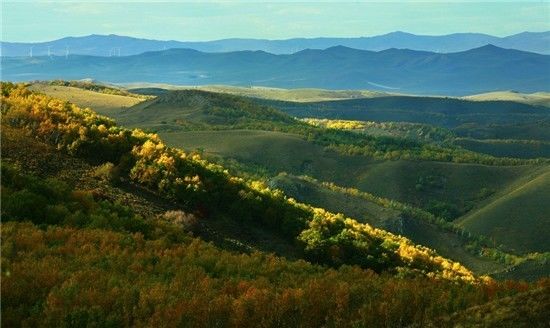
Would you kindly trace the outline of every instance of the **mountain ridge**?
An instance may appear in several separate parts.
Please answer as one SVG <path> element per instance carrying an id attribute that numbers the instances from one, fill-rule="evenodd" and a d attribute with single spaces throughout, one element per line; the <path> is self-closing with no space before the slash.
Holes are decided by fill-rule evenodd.
<path id="1" fill-rule="evenodd" d="M 492 43 L 500 47 L 514 49 L 545 54 L 550 54 L 550 31 L 542 32 L 525 32 L 503 37 L 498 37 L 481 33 L 455 33 L 444 35 L 419 35 L 401 31 L 396 31 L 380 35 L 355 37 L 326 37 L 281 39 L 277 40 L 244 38 L 231 38 L 207 41 L 192 41 L 160 40 L 134 37 L 112 34 L 107 35 L 95 34 L 74 37 L 70 36 L 54 40 L 41 42 L 1 42 L 2 56 L 28 56 L 32 45 L 34 55 L 45 55 L 49 52 L 58 55 L 63 55 L 67 52 L 74 54 L 105 56 L 131 55 L 153 50 L 161 50 L 171 48 L 190 48 L 205 52 L 227 52 L 245 50 L 261 50 L 276 54 L 290 54 L 306 49 L 324 49 L 334 46 L 341 45 L 359 49 L 377 51 L 394 48 L 430 51 L 444 53 L 463 51 Z"/>
<path id="2" fill-rule="evenodd" d="M 262 51 L 243 51 L 220 53 L 203 52 L 191 49 L 170 49 L 123 57 L 109 57 L 72 55 L 66 56 L 2 57 L 2 73 L 5 80 L 20 81 L 60 79 L 75 80 L 87 78 L 115 83 L 125 83 L 134 81 L 188 85 L 223 84 L 237 86 L 254 86 L 296 88 L 353 89 L 393 90 L 400 93 L 444 95 L 466 95 L 501 90 L 516 90 L 522 92 L 545 91 L 550 82 L 550 56 L 493 46 L 484 46 L 461 52 L 442 54 L 432 52 L 397 49 L 378 51 L 360 50 L 342 46 L 337 46 L 322 50 L 310 49 L 287 55 L 277 55 Z"/>

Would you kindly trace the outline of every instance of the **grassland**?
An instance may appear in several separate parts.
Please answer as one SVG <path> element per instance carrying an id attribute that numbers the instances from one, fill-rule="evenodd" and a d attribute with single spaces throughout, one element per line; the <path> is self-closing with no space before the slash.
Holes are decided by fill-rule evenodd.
<path id="1" fill-rule="evenodd" d="M 524 177 L 513 184 L 495 194 L 458 221 L 460 225 L 470 231 L 487 236 L 493 240 L 496 245 L 502 244 L 515 252 L 550 251 L 550 243 L 548 237 L 550 233 L 550 204 L 549 200 L 550 190 L 550 168 L 544 167 L 533 176 Z"/>
<path id="2" fill-rule="evenodd" d="M 364 90 L 334 90 L 310 88 L 294 89 L 275 88 L 254 86 L 244 87 L 220 85 L 187 86 L 158 83 L 128 83 L 121 85 L 130 90 L 135 89 L 137 93 L 151 91 L 173 90 L 192 89 L 232 94 L 242 96 L 265 99 L 298 102 L 311 102 L 365 98 L 381 97 L 392 95 L 397 95 L 398 93 Z M 508 101 L 537 106 L 541 106 L 550 107 L 550 93 L 546 92 L 539 92 L 528 94 L 511 91 L 499 91 L 460 97 L 455 98 L 473 101 Z M 445 98 L 447 97 L 434 96 L 432 98 Z"/>
<path id="3" fill-rule="evenodd" d="M 52 85 L 45 83 L 35 83 L 28 88 L 31 90 L 41 92 L 50 96 L 66 100 L 76 104 L 81 107 L 86 108 L 91 108 L 98 113 L 109 116 L 115 115 L 118 111 L 135 105 L 143 101 L 144 99 L 128 96 L 107 94 L 74 87 Z"/>
<path id="4" fill-rule="evenodd" d="M 130 84 L 124 84 L 124 87 L 131 91 L 138 93 L 142 92 L 146 94 L 162 89 L 167 90 L 200 90 L 255 98 L 301 102 L 310 102 L 349 99 L 380 97 L 390 94 L 385 92 L 365 90 L 333 90 L 309 88 L 287 89 L 255 86 L 247 87 L 220 85 L 188 86 L 182 86 L 165 84 L 147 83 L 132 83 Z"/>
<path id="5" fill-rule="evenodd" d="M 383 197 L 411 204 L 431 211 L 438 206 L 446 206 L 455 211 L 453 219 L 465 213 L 495 192 L 513 184 L 522 177 L 538 170 L 538 166 L 494 166 L 422 161 L 377 161 L 358 156 L 348 156 L 327 150 L 320 146 L 302 139 L 296 135 L 278 132 L 237 130 L 217 131 L 160 132 L 160 134 L 168 144 L 190 150 L 197 149 L 226 158 L 232 158 L 246 165 L 264 167 L 273 176 L 281 172 L 287 172 L 296 175 L 309 175 L 323 181 L 332 181 L 339 185 L 356 188 Z"/>
<path id="6" fill-rule="evenodd" d="M 546 157 L 545 158 L 550 157 L 550 141 L 530 140 L 513 140 L 485 139 L 457 138 L 453 140 L 454 144 L 459 145 L 469 150 L 487 154 L 498 157 L 534 158 Z"/>
<path id="7" fill-rule="evenodd" d="M 510 101 L 527 104 L 541 106 L 550 107 L 550 92 L 539 92 L 528 94 L 521 93 L 512 91 L 498 91 L 496 92 L 492 92 L 462 97 L 462 99 L 477 101 Z"/>

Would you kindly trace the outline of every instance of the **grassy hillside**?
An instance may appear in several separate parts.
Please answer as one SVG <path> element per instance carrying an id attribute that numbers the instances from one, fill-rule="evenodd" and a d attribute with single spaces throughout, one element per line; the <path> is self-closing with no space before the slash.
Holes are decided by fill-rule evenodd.
<path id="1" fill-rule="evenodd" d="M 88 90 L 76 87 L 60 85 L 53 85 L 49 83 L 34 83 L 28 88 L 31 90 L 44 93 L 53 97 L 64 99 L 84 108 L 92 108 L 99 113 L 105 115 L 112 115 L 121 110 L 135 105 L 145 100 L 146 99 L 133 96 L 103 93 L 91 90 Z"/>
<path id="2" fill-rule="evenodd" d="M 521 93 L 512 91 L 498 91 L 496 92 L 492 92 L 468 96 L 462 97 L 464 99 L 478 101 L 511 101 L 533 105 L 538 105 L 548 107 L 550 107 L 550 92 L 539 92 L 528 94 Z"/>
<path id="3" fill-rule="evenodd" d="M 388 96 L 375 98 L 304 103 L 267 100 L 258 100 L 260 103 L 270 105 L 294 116 L 303 117 L 305 121 L 317 125 L 348 129 L 365 134 L 398 136 L 429 143 L 444 144 L 448 147 L 455 145 L 471 151 L 498 157 L 537 158 L 550 156 L 550 150 L 547 144 L 550 139 L 550 110 L 537 102 L 530 103 L 505 100 L 492 100 L 476 101 L 436 97 Z M 348 123 L 356 124 L 355 128 Z"/>
<path id="4" fill-rule="evenodd" d="M 501 244 L 517 252 L 540 251 L 550 251 L 550 244 L 547 237 L 550 233 L 550 205 L 548 201 L 548 195 L 550 195 L 550 169 L 546 168 L 529 179 L 523 179 L 497 193 L 477 208 L 459 220 L 459 224 L 468 230 L 478 234 L 483 234 L 494 240 L 495 244 Z"/>
<path id="5" fill-rule="evenodd" d="M 280 126 L 289 126 L 299 124 L 296 120 L 285 114 L 264 106 L 258 106 L 244 98 L 228 95 L 220 95 L 208 92 L 192 90 L 180 90 L 170 92 L 113 115 L 123 126 L 138 127 L 153 129 L 158 131 L 167 130 L 190 130 L 232 128 L 240 128 L 273 129 Z"/>
<path id="6" fill-rule="evenodd" d="M 539 118 L 548 118 L 550 111 L 545 107 L 540 107 L 508 101 L 488 101 L 478 102 L 453 98 L 408 96 L 387 96 L 365 99 L 359 99 L 305 103 L 263 100 L 261 102 L 267 104 L 298 117 L 330 118 L 369 121 L 398 121 L 424 123 L 452 128 L 467 123 L 475 123 L 482 124 L 489 123 L 497 124 L 525 122 L 534 122 Z"/>
<path id="7" fill-rule="evenodd" d="M 546 117 L 540 117 L 540 120 L 535 122 L 530 120 L 525 122 L 518 118 L 518 123 L 502 124 L 489 124 L 489 125 L 473 123 L 465 124 L 454 128 L 453 131 L 458 135 L 466 138 L 483 139 L 520 140 L 529 140 L 549 142 L 550 140 L 550 120 Z"/>
<path id="8" fill-rule="evenodd" d="M 254 86 L 248 87 L 243 87 L 224 85 L 183 86 L 161 84 L 149 83 L 129 83 L 124 85 L 129 91 L 141 94 L 151 94 L 155 95 L 173 90 L 180 90 L 184 89 L 199 90 L 257 98 L 277 100 L 303 102 L 310 102 L 334 100 L 377 97 L 387 95 L 385 92 L 365 90 L 339 90 L 317 89 L 292 89 L 274 88 Z"/>
<path id="9" fill-rule="evenodd" d="M 360 189 L 384 197 L 397 200 L 416 205 L 452 219 L 472 208 L 474 204 L 488 197 L 495 192 L 512 184 L 523 176 L 537 170 L 537 167 L 523 166 L 508 167 L 504 166 L 500 167 L 471 164 L 461 164 L 434 162 L 391 161 L 380 163 L 371 167 L 356 178 L 356 186 Z"/>
<path id="10" fill-rule="evenodd" d="M 550 158 L 550 141 L 530 140 L 520 140 L 506 139 L 508 140 L 490 139 L 482 140 L 467 138 L 456 138 L 454 143 L 472 151 L 483 153 L 498 157 L 534 158 L 539 158 L 541 157 Z"/>
<path id="11" fill-rule="evenodd" d="M 323 181 L 332 181 L 340 185 L 354 187 L 384 197 L 412 204 L 430 210 L 451 212 L 449 218 L 455 218 L 470 209 L 478 202 L 512 183 L 523 175 L 536 170 L 537 166 L 493 166 L 437 162 L 403 161 L 379 161 L 357 156 L 348 156 L 325 150 L 320 146 L 307 142 L 295 135 L 277 132 L 224 130 L 220 131 L 197 131 L 170 133 L 159 133 L 169 144 L 187 149 L 198 149 L 228 158 L 233 158 L 243 163 L 263 167 L 275 175 L 281 171 L 299 175 L 307 174 Z"/>
<path id="12" fill-rule="evenodd" d="M 426 143 L 432 143 L 449 147 L 458 146 L 474 152 L 482 153 L 497 157 L 509 157 L 529 159 L 530 158 L 546 158 L 550 157 L 550 142 L 542 140 L 491 139 L 478 139 L 459 137 L 452 131 L 448 129 L 427 124 L 400 122 L 383 122 L 305 118 L 301 120 L 315 126 L 321 126 L 327 128 L 347 130 L 368 135 L 398 137 Z M 535 131 L 516 133 L 516 136 L 531 136 L 537 133 L 535 128 Z M 460 130 L 469 134 L 477 132 L 475 128 L 462 127 Z M 506 133 L 513 133 L 509 127 L 500 126 L 503 131 L 499 131 L 503 137 Z M 527 129 L 537 126 L 534 124 L 523 128 Z M 490 128 L 495 129 L 495 125 Z"/>

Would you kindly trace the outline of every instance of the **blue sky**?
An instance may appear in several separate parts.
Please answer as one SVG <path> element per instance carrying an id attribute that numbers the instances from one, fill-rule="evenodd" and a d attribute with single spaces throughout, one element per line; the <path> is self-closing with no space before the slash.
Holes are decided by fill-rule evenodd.
<path id="1" fill-rule="evenodd" d="M 467 1 L 435 2 L 404 1 L 398 2 L 379 1 L 375 2 L 356 1 L 352 2 L 290 1 L 267 2 L 223 1 L 203 1 L 199 2 L 165 1 L 60 1 L 28 0 L 8 1 L 2 0 L 2 41 L 45 41 L 68 36 L 79 36 L 93 34 L 115 34 L 157 39 L 194 40 L 210 40 L 234 37 L 280 39 L 300 37 L 336 36 L 341 37 L 370 36 L 399 30 L 419 34 L 437 35 L 459 32 L 477 32 L 503 36 L 525 31 L 550 31 L 550 1 L 482 2 Z"/>

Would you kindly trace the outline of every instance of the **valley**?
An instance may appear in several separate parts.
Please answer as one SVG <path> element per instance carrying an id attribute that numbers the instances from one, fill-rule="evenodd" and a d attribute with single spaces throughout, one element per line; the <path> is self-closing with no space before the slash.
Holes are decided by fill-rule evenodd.
<path id="1" fill-rule="evenodd" d="M 0 326 L 14 328 L 295 328 L 549 328 L 550 320 L 550 0 L 505 2 L 329 1 L 6 1 L 2 3 L 0 28 Z"/>
<path id="2" fill-rule="evenodd" d="M 164 91 L 158 100 L 145 100 L 133 107 L 120 108 L 117 103 L 110 107 L 103 97 L 94 98 L 91 92 L 88 99 L 97 102 L 100 113 L 114 117 L 122 125 L 157 132 L 167 145 L 197 152 L 227 167 L 236 174 L 258 178 L 298 200 L 351 216 L 378 227 L 407 236 L 417 243 L 434 248 L 443 255 L 459 261 L 478 273 L 505 274 L 513 260 L 501 262 L 504 255 L 497 255 L 500 260 L 476 255 L 470 249 L 478 242 L 444 226 L 452 224 L 475 236 L 483 236 L 486 247 L 498 248 L 520 257 L 533 252 L 547 252 L 545 214 L 547 210 L 537 197 L 509 196 L 507 190 L 516 190 L 517 186 L 534 184 L 534 195 L 545 197 L 540 188 L 547 188 L 550 183 L 547 178 L 545 160 L 536 162 L 522 161 L 490 165 L 476 163 L 475 157 L 466 163 L 431 160 L 388 160 L 344 153 L 305 136 L 300 130 L 309 128 L 276 110 L 261 110 L 265 100 L 255 104 L 257 98 L 237 98 L 191 90 L 169 94 Z M 427 125 L 390 125 L 354 133 L 372 133 L 379 130 L 378 135 L 394 138 L 415 138 L 423 143 L 435 143 L 447 148 L 445 140 L 452 132 L 439 132 L 426 139 L 420 138 Z M 498 225 L 487 223 L 484 231 L 476 222 L 484 222 L 492 216 L 500 220 L 514 220 L 515 212 L 506 210 L 499 212 L 501 205 L 532 209 L 530 216 L 536 224 L 525 222 L 520 223 L 527 228 L 524 241 L 515 234 L 511 239 Z M 424 210 L 446 223 L 437 223 L 418 217 L 405 214 L 404 210 L 385 206 L 346 193 L 344 188 L 348 188 Z M 510 103 L 503 106 L 509 113 L 530 122 L 548 115 L 545 109 Z M 465 112 L 475 112 L 479 103 L 451 102 L 451 106 L 461 106 Z M 286 102 L 282 107 L 270 103 L 270 107 L 287 111 L 291 103 Z M 31 87 L 48 94 L 50 88 L 35 84 Z M 222 111 L 206 111 L 205 105 L 216 108 L 221 105 Z M 328 189 L 322 182 L 332 183 L 340 189 Z M 518 244 L 526 245 L 528 239 L 534 247 L 517 248 Z M 336 110 L 343 104 L 327 102 Z M 545 275 L 548 269 L 539 266 L 538 271 Z M 66 87 L 67 99 L 71 98 L 72 90 Z M 491 114 L 483 105 L 480 110 Z M 480 123 L 486 122 L 487 118 L 482 116 Z M 531 188 L 525 188 L 528 196 Z M 537 234 L 541 239 L 531 238 Z"/>

